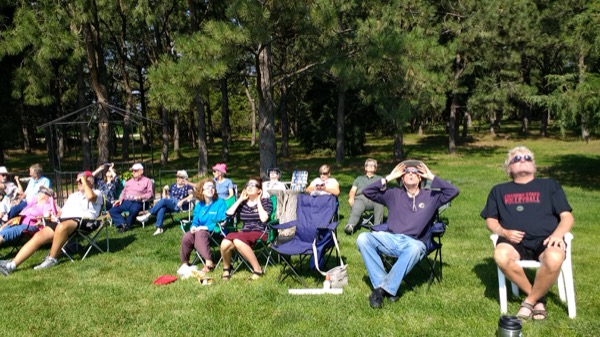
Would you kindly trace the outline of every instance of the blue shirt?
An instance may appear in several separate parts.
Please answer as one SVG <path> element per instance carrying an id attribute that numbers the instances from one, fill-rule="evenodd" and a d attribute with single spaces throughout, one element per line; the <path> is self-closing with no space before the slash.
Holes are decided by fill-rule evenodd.
<path id="1" fill-rule="evenodd" d="M 227 208 L 225 203 L 223 199 L 218 199 L 207 206 L 204 202 L 198 202 L 194 208 L 192 224 L 191 227 L 206 226 L 209 231 L 213 231 L 216 226 L 216 222 L 226 219 L 226 212 Z"/>
<path id="2" fill-rule="evenodd" d="M 32 178 L 30 179 L 26 189 L 24 192 L 26 196 L 28 202 L 34 198 L 36 197 L 40 187 L 43 186 L 50 188 L 51 184 L 50 180 L 46 177 L 43 176 L 38 179 L 37 180 Z"/>
<path id="3" fill-rule="evenodd" d="M 190 192 L 188 191 L 193 191 L 193 187 L 187 184 L 185 184 L 182 186 L 178 186 L 177 183 L 173 183 L 170 188 L 169 192 L 170 196 L 170 198 L 175 199 L 179 201 L 189 196 Z M 189 203 L 184 203 L 182 206 L 182 210 L 187 210 L 189 207 Z"/>
<path id="4" fill-rule="evenodd" d="M 219 198 L 224 199 L 230 198 L 229 197 L 229 189 L 233 189 L 234 188 L 234 184 L 233 183 L 229 178 L 225 178 L 222 182 L 218 182 L 215 180 L 217 194 L 218 194 Z"/>

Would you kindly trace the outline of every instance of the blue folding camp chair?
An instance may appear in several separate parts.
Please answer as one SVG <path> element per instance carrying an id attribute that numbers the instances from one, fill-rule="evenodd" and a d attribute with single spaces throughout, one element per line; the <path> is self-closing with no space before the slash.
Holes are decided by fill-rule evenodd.
<path id="1" fill-rule="evenodd" d="M 324 270 L 324 266 L 327 258 L 335 251 L 335 233 L 338 222 L 332 221 L 337 211 L 337 198 L 331 195 L 319 196 L 312 196 L 303 194 L 298 195 L 297 210 L 297 220 L 271 227 L 278 229 L 288 228 L 292 226 L 296 226 L 296 233 L 292 240 L 279 244 L 274 244 L 271 249 L 279 254 L 284 262 L 284 265 L 278 278 L 279 283 L 289 276 L 295 277 L 304 287 L 308 287 L 305 281 L 300 275 L 300 271 L 305 261 L 309 259 L 311 268 L 316 269 L 315 260 L 317 260 L 321 270 Z M 299 256 L 298 260 L 294 264 L 291 256 Z M 313 259 L 314 251 L 313 246 L 316 248 L 317 258 Z"/>

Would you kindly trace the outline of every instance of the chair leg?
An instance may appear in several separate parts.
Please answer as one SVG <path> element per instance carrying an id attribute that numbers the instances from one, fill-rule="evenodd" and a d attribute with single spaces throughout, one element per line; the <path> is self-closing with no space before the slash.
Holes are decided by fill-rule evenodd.
<path id="1" fill-rule="evenodd" d="M 574 282 L 572 268 L 570 261 L 566 262 L 566 260 L 562 267 L 561 274 L 563 274 L 564 285 L 569 317 L 573 319 L 576 317 L 576 303 L 574 287 Z"/>
<path id="2" fill-rule="evenodd" d="M 500 310 L 501 314 L 505 314 L 508 312 L 507 297 L 506 280 L 505 276 L 499 267 L 497 269 L 498 274 L 499 294 Z"/>

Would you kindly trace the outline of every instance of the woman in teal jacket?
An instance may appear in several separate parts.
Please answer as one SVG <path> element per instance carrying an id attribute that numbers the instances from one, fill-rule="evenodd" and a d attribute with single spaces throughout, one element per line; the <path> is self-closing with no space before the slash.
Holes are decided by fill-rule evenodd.
<path id="1" fill-rule="evenodd" d="M 218 197 L 213 179 L 204 179 L 196 185 L 196 196 L 197 202 L 193 214 L 193 218 L 190 230 L 183 236 L 181 245 L 180 258 L 184 268 L 189 266 L 189 259 L 194 248 L 201 255 L 205 262 L 202 272 L 208 272 L 213 270 L 215 266 L 210 253 L 209 238 L 210 233 L 215 229 L 217 222 L 225 219 L 226 215 L 226 202 Z"/>

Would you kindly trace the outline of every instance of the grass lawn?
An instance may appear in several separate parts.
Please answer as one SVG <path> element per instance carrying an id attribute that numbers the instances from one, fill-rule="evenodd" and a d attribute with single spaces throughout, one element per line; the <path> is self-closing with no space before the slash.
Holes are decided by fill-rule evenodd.
<path id="1" fill-rule="evenodd" d="M 492 137 L 483 135 L 460 147 L 457 155 L 446 155 L 445 136 L 407 136 L 405 140 L 408 157 L 423 159 L 435 174 L 447 179 L 460 188 L 461 193 L 444 214 L 450 226 L 444 238 L 444 279 L 427 290 L 426 280 L 418 272 L 410 275 L 414 290 L 401 286 L 402 298 L 396 303 L 386 302 L 382 310 L 372 310 L 367 301 L 371 289 L 364 266 L 355 245 L 356 235 L 348 236 L 341 231 L 349 213 L 347 194 L 356 175 L 360 174 L 366 157 L 379 159 L 379 174 L 386 175 L 396 163 L 391 158 L 391 140 L 370 138 L 368 145 L 369 154 L 359 158 L 349 158 L 345 166 L 333 165 L 334 159 L 305 155 L 295 146 L 292 157 L 279 161 L 287 180 L 294 168 L 309 169 L 309 179 L 315 178 L 320 163 L 332 164 L 332 175 L 342 184 L 339 236 L 342 254 L 348 266 L 350 283 L 341 295 L 288 296 L 288 288 L 301 286 L 288 279 L 279 285 L 276 280 L 281 266 L 270 267 L 262 279 L 251 282 L 248 270 L 236 273 L 230 282 L 220 280 L 220 268 L 214 271 L 215 284 L 202 287 L 197 281 L 187 280 L 157 287 L 151 283 L 162 274 L 175 274 L 178 267 L 181 232 L 175 224 L 167 222 L 167 231 L 161 236 L 153 237 L 154 226 L 138 227 L 123 235 L 110 228 L 110 254 L 92 254 L 85 260 L 72 263 L 63 257 L 59 265 L 48 270 L 36 271 L 32 269 L 48 252 L 43 248 L 10 276 L 0 278 L 0 336 L 229 336 L 234 335 L 311 336 L 486 336 L 495 335 L 499 313 L 496 267 L 492 260 L 492 246 L 483 220 L 479 216 L 491 186 L 508 180 L 501 167 L 508 149 L 521 144 L 527 146 L 535 153 L 540 177 L 555 177 L 562 185 L 573 208 L 576 221 L 573 231 L 573 261 L 577 302 L 577 318 L 570 320 L 554 286 L 548 298 L 548 320 L 541 322 L 526 322 L 523 328 L 524 336 L 600 336 L 600 313 L 597 262 L 600 258 L 597 242 L 600 236 L 595 228 L 600 207 L 600 141 L 585 143 L 574 140 L 561 141 L 548 138 Z M 238 143 L 232 150 L 228 170 L 234 182 L 241 185 L 250 174 L 255 174 L 259 154 Z M 509 311 L 515 314 L 521 300 L 509 296 Z M 211 163 L 217 161 L 217 151 L 211 154 Z M 9 248 L 2 247 L 0 255 L 8 254 Z M 309 278 L 313 283 L 321 278 Z"/>

